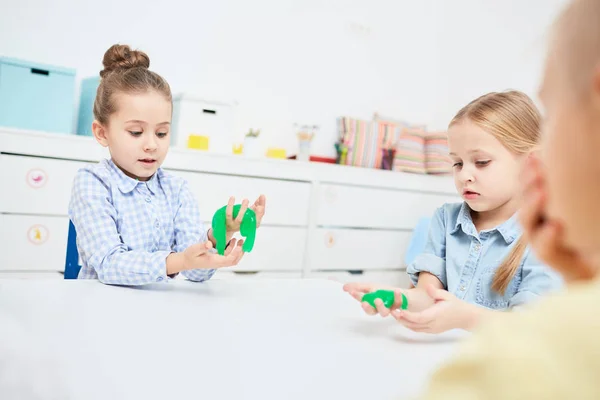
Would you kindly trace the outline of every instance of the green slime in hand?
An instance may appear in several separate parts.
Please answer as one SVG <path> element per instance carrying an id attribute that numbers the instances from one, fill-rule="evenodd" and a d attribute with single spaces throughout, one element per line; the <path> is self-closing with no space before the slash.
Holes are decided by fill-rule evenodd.
<path id="1" fill-rule="evenodd" d="M 257 224 L 255 212 L 252 209 L 248 208 L 243 217 L 240 227 L 240 233 L 245 239 L 242 248 L 244 252 L 251 252 L 254 246 Z M 215 212 L 212 221 L 212 225 L 213 235 L 216 241 L 216 249 L 220 255 L 224 255 L 226 244 L 226 205 Z M 233 206 L 233 219 L 237 218 L 241 207 L 240 203 Z"/>

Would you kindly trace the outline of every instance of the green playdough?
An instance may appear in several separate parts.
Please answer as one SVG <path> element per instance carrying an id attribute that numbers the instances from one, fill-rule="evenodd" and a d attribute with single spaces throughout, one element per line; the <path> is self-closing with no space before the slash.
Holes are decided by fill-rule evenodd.
<path id="1" fill-rule="evenodd" d="M 245 213 L 240 226 L 240 233 L 245 239 L 242 248 L 243 252 L 251 252 L 254 245 L 257 225 L 255 212 L 248 208 Z M 220 255 L 223 255 L 226 247 L 226 205 L 215 212 L 212 222 L 213 235 L 217 243 L 217 250 Z M 241 204 L 233 205 L 233 218 L 236 218 L 241 208 Z"/>
<path id="2" fill-rule="evenodd" d="M 375 299 L 381 299 L 383 303 L 386 308 L 391 308 L 394 303 L 395 296 L 393 291 L 385 290 L 377 290 L 377 291 L 365 294 L 362 298 L 362 301 L 368 303 L 375 308 Z M 408 300 L 406 296 L 402 293 L 401 295 L 402 299 L 401 309 L 405 311 L 408 307 Z"/>

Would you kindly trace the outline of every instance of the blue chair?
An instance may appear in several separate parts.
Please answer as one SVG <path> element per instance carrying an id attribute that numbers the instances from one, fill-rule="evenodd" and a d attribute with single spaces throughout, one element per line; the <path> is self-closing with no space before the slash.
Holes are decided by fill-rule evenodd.
<path id="1" fill-rule="evenodd" d="M 406 266 L 410 265 L 414 260 L 417 256 L 423 252 L 427 243 L 428 238 L 431 219 L 430 217 L 423 217 L 419 219 L 419 220 L 413 231 L 412 235 L 411 240 L 405 254 L 404 262 Z"/>
<path id="2" fill-rule="evenodd" d="M 77 279 L 79 271 L 81 267 L 79 264 L 79 256 L 76 243 L 76 231 L 73 223 L 69 220 L 69 227 L 67 244 L 66 259 L 64 273 L 64 279 Z"/>

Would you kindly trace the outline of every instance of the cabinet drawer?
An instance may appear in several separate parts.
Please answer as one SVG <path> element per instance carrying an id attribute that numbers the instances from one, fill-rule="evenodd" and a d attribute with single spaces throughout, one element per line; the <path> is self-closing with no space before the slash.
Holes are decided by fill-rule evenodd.
<path id="1" fill-rule="evenodd" d="M 0 215 L 0 243 L 2 243 L 2 251 L 0 251 L 0 270 L 7 271 L 64 271 L 69 222 L 67 217 Z"/>
<path id="2" fill-rule="evenodd" d="M 306 183 L 222 175 L 176 171 L 171 172 L 187 180 L 194 195 L 199 203 L 202 216 L 204 221 L 211 221 L 215 211 L 226 205 L 230 196 L 234 196 L 237 203 L 241 203 L 245 197 L 252 203 L 263 193 L 267 199 L 267 208 L 263 223 L 269 225 L 300 226 L 306 226 L 308 222 L 308 211 L 311 185 Z"/>
<path id="3" fill-rule="evenodd" d="M 48 159 L 36 157 L 29 157 L 6 155 L 2 154 L 0 158 L 0 180 L 5 190 L 0 197 L 0 212 L 54 215 L 67 216 L 73 180 L 78 170 L 87 164 L 82 162 Z"/>
<path id="4" fill-rule="evenodd" d="M 432 215 L 436 209 L 445 203 L 461 201 L 459 197 L 445 194 L 436 194 L 347 186 L 327 184 L 320 186 L 318 194 L 318 204 L 317 225 L 335 227 L 356 227 L 394 229 L 413 229 L 420 217 Z"/>
<path id="5" fill-rule="evenodd" d="M 314 279 L 325 279 L 337 281 L 341 283 L 359 282 L 366 283 L 372 283 L 401 288 L 410 288 L 410 280 L 405 270 L 397 270 L 395 271 L 365 271 L 362 273 L 352 273 L 344 271 L 337 271 L 333 272 L 327 271 L 313 271 L 308 274 L 308 277 Z"/>
<path id="6" fill-rule="evenodd" d="M 300 273 L 302 271 L 304 256 L 306 245 L 306 238 L 307 232 L 305 228 L 294 228 L 272 227 L 265 226 L 257 229 L 255 245 L 251 253 L 246 253 L 240 263 L 233 269 L 237 271 L 295 271 Z"/>
<path id="7" fill-rule="evenodd" d="M 411 238 L 411 231 L 391 231 L 348 229 L 332 229 L 318 228 L 310 238 L 310 246 L 309 269 L 314 270 L 374 270 L 399 269 L 403 267 L 404 255 Z"/>

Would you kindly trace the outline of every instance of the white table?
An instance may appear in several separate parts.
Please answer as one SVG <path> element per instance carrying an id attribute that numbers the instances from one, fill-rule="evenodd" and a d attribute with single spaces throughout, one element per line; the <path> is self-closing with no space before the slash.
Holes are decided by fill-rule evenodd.
<path id="1" fill-rule="evenodd" d="M 76 399 L 345 399 L 394 399 L 414 396 L 422 390 L 432 372 L 452 354 L 463 333 L 453 332 L 438 336 L 417 334 L 404 329 L 392 319 L 365 316 L 355 301 L 342 291 L 340 283 L 322 280 L 267 280 L 247 282 L 212 280 L 202 284 L 180 281 L 138 288 L 107 286 L 96 281 L 0 280 L 0 311 L 15 318 L 23 329 L 34 332 L 41 348 L 51 348 L 62 366 L 68 388 Z"/>

